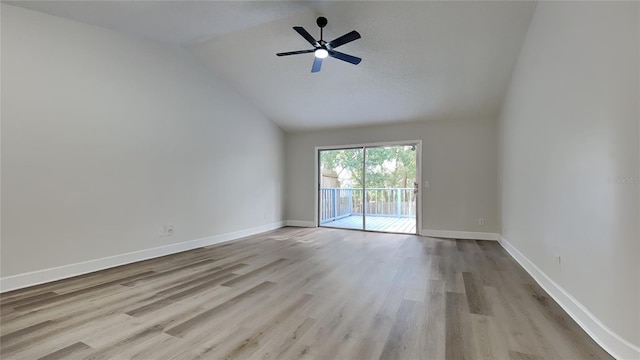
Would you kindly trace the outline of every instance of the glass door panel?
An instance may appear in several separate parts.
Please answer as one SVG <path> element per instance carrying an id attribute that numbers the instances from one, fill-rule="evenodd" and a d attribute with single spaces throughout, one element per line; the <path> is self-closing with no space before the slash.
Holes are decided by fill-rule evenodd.
<path id="1" fill-rule="evenodd" d="M 364 177 L 365 181 L 364 218 L 365 230 L 416 234 L 416 219 L 417 161 L 415 145 L 365 147 L 365 170 Z"/>
<path id="2" fill-rule="evenodd" d="M 355 229 L 364 229 L 363 216 L 363 185 L 362 178 L 363 170 L 364 152 L 363 148 L 353 148 L 349 149 L 329 150 L 319 150 L 319 226 Z"/>

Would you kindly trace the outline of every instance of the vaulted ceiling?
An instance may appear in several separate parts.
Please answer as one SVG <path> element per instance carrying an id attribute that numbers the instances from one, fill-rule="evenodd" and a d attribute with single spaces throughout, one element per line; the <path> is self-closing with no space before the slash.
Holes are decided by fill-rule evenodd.
<path id="1" fill-rule="evenodd" d="M 321 1 L 228 1 L 6 1 L 11 4 L 119 31 L 186 48 L 256 106 L 268 117 L 288 131 L 397 122 L 496 117 L 498 112 L 536 3 L 524 1 Z M 314 37 L 319 37 L 319 29 L 315 23 L 317 16 L 326 16 L 329 22 L 324 31 L 325 39 L 330 40 L 352 30 L 360 32 L 362 38 L 339 48 L 343 52 L 364 58 L 357 66 L 331 58 L 325 59 L 321 73 L 310 73 L 314 54 L 278 57 L 274 53 L 311 48 L 291 26 L 304 26 Z"/>

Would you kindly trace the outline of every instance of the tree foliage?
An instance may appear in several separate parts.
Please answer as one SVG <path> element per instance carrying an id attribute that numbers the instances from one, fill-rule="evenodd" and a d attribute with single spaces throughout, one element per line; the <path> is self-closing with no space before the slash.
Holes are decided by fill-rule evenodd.
<path id="1" fill-rule="evenodd" d="M 413 183 L 416 179 L 416 154 L 415 147 L 409 146 L 394 146 L 390 147 L 378 147 L 366 148 L 366 188 L 404 188 L 413 187 Z M 340 179 L 352 179 L 348 181 L 341 181 L 341 187 L 362 188 L 363 170 L 363 149 L 344 149 L 342 150 L 327 150 L 320 153 L 321 166 L 326 169 L 331 169 L 337 172 Z"/>

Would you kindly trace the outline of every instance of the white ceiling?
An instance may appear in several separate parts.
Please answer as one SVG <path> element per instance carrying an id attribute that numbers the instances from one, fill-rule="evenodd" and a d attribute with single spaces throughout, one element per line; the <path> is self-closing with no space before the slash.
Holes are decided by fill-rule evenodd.
<path id="1" fill-rule="evenodd" d="M 535 2 L 515 1 L 330 1 L 326 2 L 292 1 L 6 1 L 11 4 L 117 30 L 158 41 L 186 47 L 285 130 L 289 131 L 383 123 L 448 119 L 496 117 L 535 7 Z M 363 58 L 362 64 L 356 66 L 331 58 L 325 59 L 321 73 L 310 74 L 313 54 L 278 57 L 274 53 L 311 48 L 309 44 L 293 30 L 291 26 L 304 26 L 314 37 L 319 37 L 319 30 L 315 23 L 316 16 L 326 16 L 329 22 L 324 32 L 327 41 L 352 30 L 359 31 L 363 38 L 340 47 L 340 51 Z"/>

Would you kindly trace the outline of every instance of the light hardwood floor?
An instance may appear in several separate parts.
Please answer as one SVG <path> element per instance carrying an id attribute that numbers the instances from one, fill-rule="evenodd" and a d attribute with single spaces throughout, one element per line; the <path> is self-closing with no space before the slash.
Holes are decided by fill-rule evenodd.
<path id="1" fill-rule="evenodd" d="M 409 235 L 385 234 L 323 228 L 313 229 L 285 228 L 225 244 L 203 248 L 7 293 L 1 295 L 1 359 L 298 359 L 610 359 L 512 259 L 496 242 L 436 239 Z"/>

